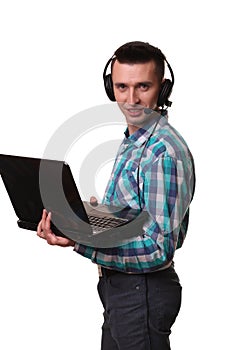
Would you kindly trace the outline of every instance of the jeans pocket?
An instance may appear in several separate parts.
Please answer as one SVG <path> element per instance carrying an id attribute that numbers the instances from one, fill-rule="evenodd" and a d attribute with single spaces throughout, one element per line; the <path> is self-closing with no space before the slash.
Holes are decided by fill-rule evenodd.
<path id="1" fill-rule="evenodd" d="M 180 310 L 181 304 L 182 288 L 179 284 L 177 285 L 171 286 L 164 289 L 158 289 L 156 294 L 154 296 L 153 304 L 150 299 L 149 316 L 149 321 L 152 328 L 159 332 L 167 333 L 171 333 L 171 328 L 175 321 L 178 314 Z M 151 306 L 152 303 L 152 308 Z"/>

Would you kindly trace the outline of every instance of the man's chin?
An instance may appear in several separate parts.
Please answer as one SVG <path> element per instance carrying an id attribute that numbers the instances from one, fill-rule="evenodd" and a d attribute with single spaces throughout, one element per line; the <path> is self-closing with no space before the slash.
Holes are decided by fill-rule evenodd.
<path id="1" fill-rule="evenodd" d="M 126 115 L 125 113 L 126 120 L 128 125 L 132 125 L 135 126 L 140 127 L 147 123 L 148 121 L 148 116 L 144 114 L 146 113 L 142 113 L 138 116 L 127 115 L 129 114 Z"/>

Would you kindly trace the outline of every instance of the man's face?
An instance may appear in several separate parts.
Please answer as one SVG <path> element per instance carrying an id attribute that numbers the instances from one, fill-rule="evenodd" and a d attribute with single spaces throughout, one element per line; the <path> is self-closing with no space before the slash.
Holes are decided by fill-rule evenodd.
<path id="1" fill-rule="evenodd" d="M 112 77 L 114 92 L 116 100 L 126 119 L 130 133 L 134 132 L 148 121 L 150 117 L 144 111 L 145 108 L 155 109 L 157 101 L 161 83 L 158 79 L 156 72 L 155 62 L 151 61 L 144 63 L 132 64 L 120 63 L 116 60 L 113 66 L 112 73 Z"/>

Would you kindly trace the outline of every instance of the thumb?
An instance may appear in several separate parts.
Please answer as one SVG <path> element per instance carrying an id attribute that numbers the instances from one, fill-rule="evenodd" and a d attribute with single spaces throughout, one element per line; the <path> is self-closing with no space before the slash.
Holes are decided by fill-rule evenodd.
<path id="1" fill-rule="evenodd" d="M 98 205 L 98 201 L 96 197 L 95 196 L 91 196 L 90 199 L 90 204 L 93 206 L 97 206 Z"/>

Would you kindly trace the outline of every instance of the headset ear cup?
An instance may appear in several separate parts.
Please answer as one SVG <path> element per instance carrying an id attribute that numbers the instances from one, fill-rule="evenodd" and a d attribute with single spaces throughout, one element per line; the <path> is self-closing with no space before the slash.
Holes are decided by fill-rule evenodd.
<path id="1" fill-rule="evenodd" d="M 170 79 L 165 79 L 165 80 L 161 85 L 161 87 L 157 102 L 157 106 L 159 107 L 163 107 L 165 105 L 169 106 L 169 102 L 168 100 L 171 94 L 172 90 L 173 84 Z"/>
<path id="2" fill-rule="evenodd" d="M 107 95 L 111 101 L 116 101 L 114 94 L 112 79 L 111 74 L 107 74 L 104 78 L 104 82 L 105 90 Z"/>

